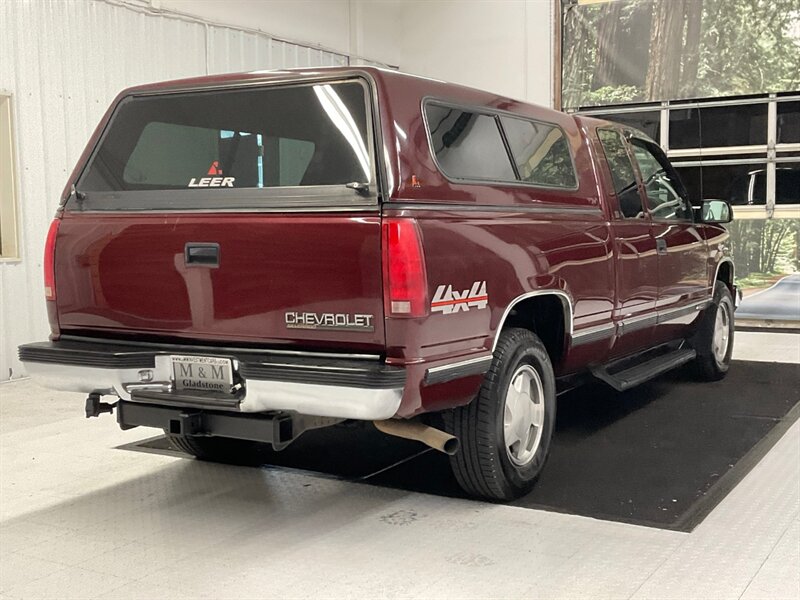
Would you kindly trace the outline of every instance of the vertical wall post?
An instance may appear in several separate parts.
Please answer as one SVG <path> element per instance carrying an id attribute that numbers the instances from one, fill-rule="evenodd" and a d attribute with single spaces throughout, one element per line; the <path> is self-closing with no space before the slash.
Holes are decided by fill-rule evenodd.
<path id="1" fill-rule="evenodd" d="M 556 110 L 562 110 L 562 75 L 563 71 L 562 58 L 563 15 L 562 12 L 561 0 L 553 0 L 552 3 L 553 16 L 552 21 L 553 25 L 552 78 L 553 91 L 552 96 L 553 108 Z"/>
<path id="2" fill-rule="evenodd" d="M 666 154 L 669 150 L 669 101 L 662 101 L 659 115 L 660 119 L 660 136 L 659 142 L 662 149 Z"/>
<path id="3" fill-rule="evenodd" d="M 767 129 L 767 143 L 766 206 L 767 218 L 772 218 L 775 210 L 776 192 L 776 154 L 777 132 L 777 108 L 776 95 L 773 93 L 769 95 Z"/>

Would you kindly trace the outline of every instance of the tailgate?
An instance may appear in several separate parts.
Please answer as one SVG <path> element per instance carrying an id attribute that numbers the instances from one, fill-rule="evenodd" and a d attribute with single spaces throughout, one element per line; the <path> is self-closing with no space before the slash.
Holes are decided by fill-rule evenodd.
<path id="1" fill-rule="evenodd" d="M 345 344 L 364 349 L 383 346 L 383 307 L 379 217 L 329 213 L 281 216 L 265 214 L 130 215 L 66 214 L 59 229 L 56 257 L 57 304 L 61 329 L 106 330 L 170 334 L 196 339 L 238 340 L 336 347 Z M 200 263 L 193 264 L 186 251 L 200 247 Z"/>
<path id="2" fill-rule="evenodd" d="M 246 341 L 287 346 L 371 350 L 384 348 L 380 217 L 375 173 L 371 109 L 367 83 L 359 78 L 341 81 L 147 95 L 122 99 L 68 201 L 56 240 L 55 281 L 58 316 L 61 331 L 109 331 L 225 341 Z"/>

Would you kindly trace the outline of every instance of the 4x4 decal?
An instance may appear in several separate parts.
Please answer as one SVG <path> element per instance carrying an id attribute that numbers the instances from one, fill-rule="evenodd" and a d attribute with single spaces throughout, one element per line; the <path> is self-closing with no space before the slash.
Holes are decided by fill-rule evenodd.
<path id="1" fill-rule="evenodd" d="M 471 288 L 460 291 L 453 290 L 452 285 L 439 285 L 431 303 L 431 310 L 434 312 L 441 312 L 444 314 L 452 314 L 461 311 L 469 311 L 471 308 L 482 309 L 486 308 L 488 304 L 488 295 L 486 289 L 486 281 L 477 281 L 472 284 Z"/>

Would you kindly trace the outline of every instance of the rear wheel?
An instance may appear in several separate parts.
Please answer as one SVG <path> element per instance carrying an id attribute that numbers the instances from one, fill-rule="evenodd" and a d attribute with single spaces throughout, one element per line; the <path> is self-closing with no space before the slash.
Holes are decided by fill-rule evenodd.
<path id="1" fill-rule="evenodd" d="M 706 310 L 693 341 L 697 356 L 693 364 L 696 374 L 701 380 L 714 381 L 722 379 L 728 372 L 733 348 L 734 332 L 734 304 L 730 291 L 723 282 L 717 282 L 712 303 Z"/>
<path id="2" fill-rule="evenodd" d="M 267 462 L 269 455 L 275 451 L 268 445 L 252 441 L 221 437 L 178 435 L 165 432 L 167 438 L 174 447 L 201 460 L 220 463 L 250 466 L 258 466 Z"/>
<path id="3" fill-rule="evenodd" d="M 555 382 L 551 363 L 545 347 L 536 335 L 526 329 L 512 328 L 501 332 L 494 359 L 477 396 L 470 404 L 444 414 L 446 428 L 461 441 L 461 450 L 450 458 L 455 477 L 462 488 L 471 495 L 492 500 L 509 500 L 524 494 L 532 488 L 545 463 L 549 451 L 555 418 L 556 401 Z"/>

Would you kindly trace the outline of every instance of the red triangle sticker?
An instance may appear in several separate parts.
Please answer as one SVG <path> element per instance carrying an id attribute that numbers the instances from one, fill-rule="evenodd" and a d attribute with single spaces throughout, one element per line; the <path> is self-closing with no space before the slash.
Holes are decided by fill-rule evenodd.
<path id="1" fill-rule="evenodd" d="M 209 175 L 222 175 L 223 173 L 220 167 L 219 166 L 219 161 L 213 161 L 207 173 Z"/>

